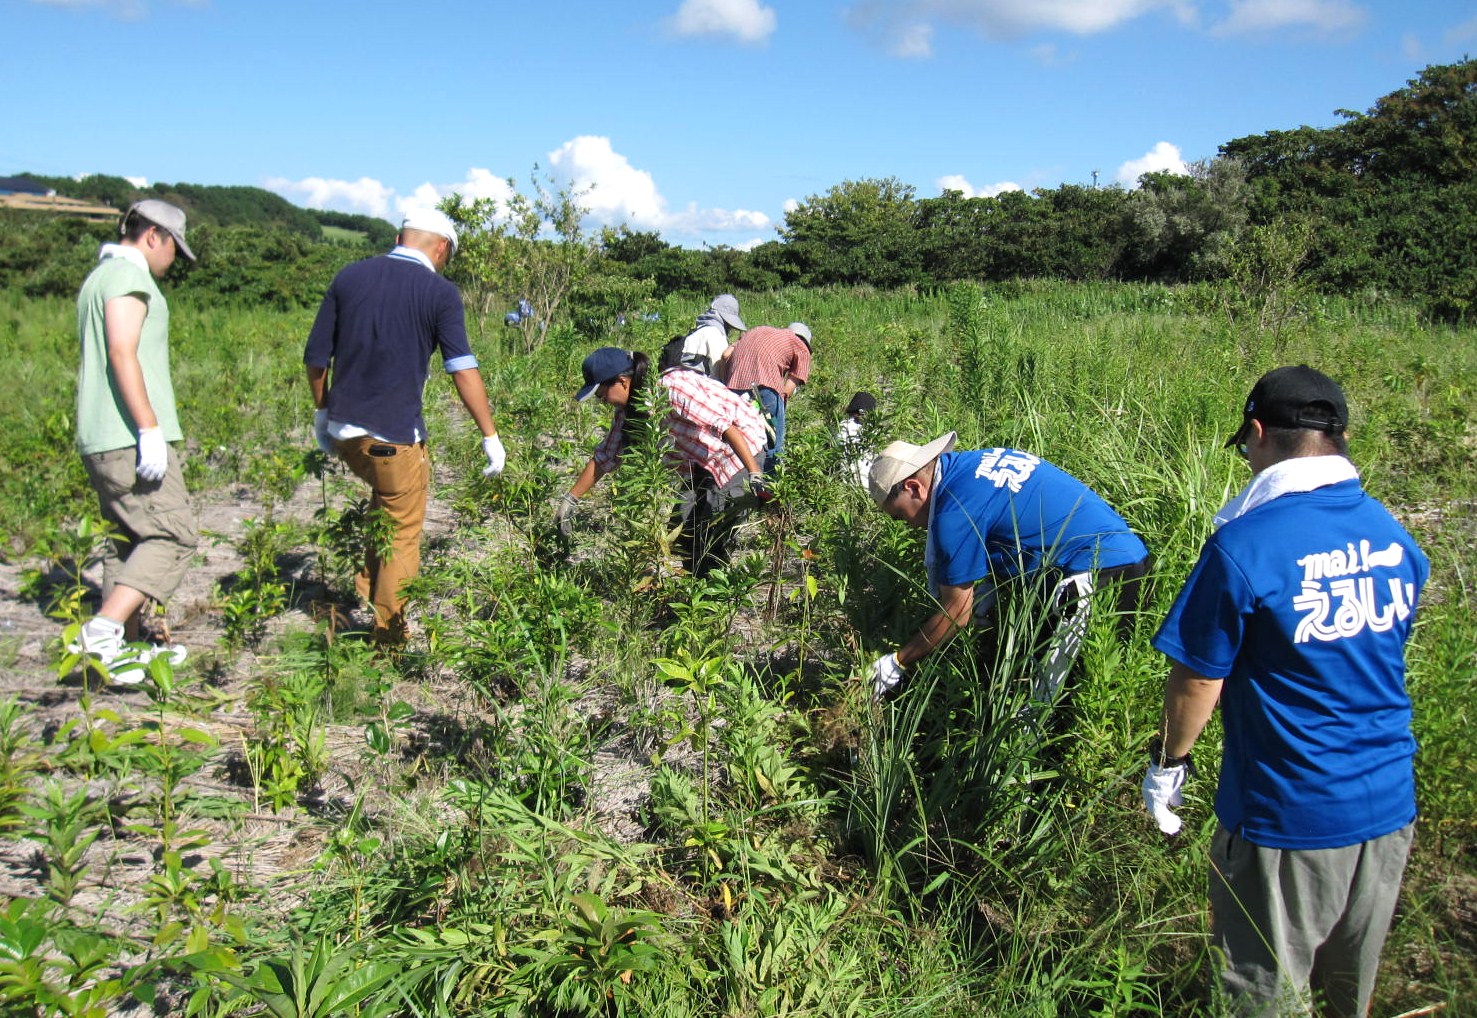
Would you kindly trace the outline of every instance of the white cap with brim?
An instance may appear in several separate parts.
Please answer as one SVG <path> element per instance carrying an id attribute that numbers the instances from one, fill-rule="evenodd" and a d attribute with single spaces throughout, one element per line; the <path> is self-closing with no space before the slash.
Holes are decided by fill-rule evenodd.
<path id="1" fill-rule="evenodd" d="M 920 446 L 901 441 L 894 441 L 884 448 L 872 463 L 868 478 L 868 489 L 875 503 L 880 507 L 886 502 L 893 488 L 900 482 L 913 475 L 940 456 L 952 450 L 957 439 L 957 433 L 951 431 L 925 445 Z"/>
<path id="2" fill-rule="evenodd" d="M 456 253 L 458 246 L 458 236 L 455 223 L 445 212 L 431 208 L 423 208 L 410 210 L 405 216 L 401 225 L 401 230 L 410 229 L 419 230 L 443 237 L 450 241 L 452 254 Z"/>

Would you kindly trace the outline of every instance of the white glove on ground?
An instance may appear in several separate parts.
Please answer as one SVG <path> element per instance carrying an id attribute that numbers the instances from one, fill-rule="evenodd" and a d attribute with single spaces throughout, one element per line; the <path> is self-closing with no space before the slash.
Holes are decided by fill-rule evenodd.
<path id="1" fill-rule="evenodd" d="M 138 459 L 136 470 L 138 477 L 147 482 L 159 482 L 164 476 L 167 469 L 167 446 L 160 427 L 141 429 L 138 436 Z"/>
<path id="2" fill-rule="evenodd" d="M 1151 762 L 1142 784 L 1143 800 L 1159 829 L 1166 835 L 1176 835 L 1181 829 L 1183 821 L 1170 807 L 1180 807 L 1183 803 L 1182 789 L 1188 773 L 1188 765 L 1184 764 L 1166 767 Z"/>
<path id="3" fill-rule="evenodd" d="M 904 676 L 904 671 L 897 658 L 896 653 L 889 653 L 876 661 L 872 666 L 869 677 L 874 698 L 880 699 L 900 682 Z"/>
<path id="4" fill-rule="evenodd" d="M 498 435 L 485 436 L 482 440 L 482 448 L 488 460 L 488 465 L 483 470 L 483 475 L 490 477 L 499 475 L 504 469 L 506 461 L 506 453 L 503 445 Z"/>
<path id="5" fill-rule="evenodd" d="M 317 409 L 314 416 L 314 435 L 317 446 L 324 454 L 331 455 L 335 452 L 333 441 L 328 430 L 328 413 L 326 409 Z"/>

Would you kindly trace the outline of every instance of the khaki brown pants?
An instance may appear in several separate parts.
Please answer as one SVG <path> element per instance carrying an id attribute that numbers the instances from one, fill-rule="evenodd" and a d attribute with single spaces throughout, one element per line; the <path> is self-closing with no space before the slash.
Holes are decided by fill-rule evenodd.
<path id="1" fill-rule="evenodd" d="M 141 481 L 136 474 L 137 452 L 134 446 L 81 457 L 90 481 L 98 497 L 101 514 L 118 531 L 103 557 L 103 600 L 120 583 L 163 605 L 181 583 L 197 544 L 197 525 L 183 481 L 183 458 L 172 445 L 168 447 L 166 475 L 158 482 Z"/>
<path id="2" fill-rule="evenodd" d="M 352 472 L 371 486 L 371 508 L 384 511 L 394 523 L 394 537 L 388 556 L 381 557 L 373 547 L 368 550 L 364 567 L 354 580 L 359 595 L 371 603 L 375 614 L 374 640 L 391 645 L 403 643 L 407 635 L 402 586 L 419 574 L 421 543 L 429 486 L 430 466 L 425 444 L 399 445 L 364 436 L 336 441 L 336 451 Z"/>

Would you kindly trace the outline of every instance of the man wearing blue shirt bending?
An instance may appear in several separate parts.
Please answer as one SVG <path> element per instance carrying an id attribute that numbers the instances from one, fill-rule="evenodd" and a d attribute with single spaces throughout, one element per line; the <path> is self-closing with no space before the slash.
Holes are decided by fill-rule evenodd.
<path id="1" fill-rule="evenodd" d="M 874 696 L 883 696 L 901 682 L 908 669 L 975 619 L 986 620 L 1000 586 L 1021 577 L 1039 582 L 1049 594 L 1046 631 L 1038 642 L 1032 697 L 1041 706 L 1054 702 L 1067 678 L 1084 639 L 1092 590 L 1110 580 L 1118 584 L 1119 607 L 1126 617 L 1137 607 L 1142 579 L 1149 572 L 1149 551 L 1120 515 L 1082 482 L 1032 453 L 1006 448 L 952 452 L 957 435 L 953 431 L 923 446 L 894 441 L 872 462 L 867 483 L 874 501 L 889 516 L 928 531 L 925 560 L 930 588 L 940 607 L 907 644 L 875 661 L 870 676 Z"/>
<path id="2" fill-rule="evenodd" d="M 337 454 L 372 490 L 371 506 L 387 513 L 396 527 L 390 555 L 382 558 L 371 547 L 355 584 L 360 595 L 372 603 L 375 612 L 374 639 L 382 645 L 397 646 L 406 639 L 402 585 L 417 575 L 430 476 L 422 401 L 431 356 L 438 351 L 461 400 L 481 431 L 487 476 L 502 472 L 506 455 L 496 431 L 483 382 L 467 338 L 462 300 L 455 285 L 440 275 L 458 247 L 455 223 L 439 210 L 420 210 L 405 216 L 396 247 L 389 254 L 359 261 L 341 270 L 328 289 L 308 339 L 303 359 L 316 408 L 315 433 L 323 452 Z"/>
<path id="3" fill-rule="evenodd" d="M 1321 1014 L 1343 1016 L 1367 1015 L 1383 942 L 1392 916 L 1413 832 L 1416 811 L 1410 702 L 1405 689 L 1404 651 L 1429 565 L 1420 548 L 1379 502 L 1365 494 L 1347 454 L 1345 397 L 1333 380 L 1307 366 L 1289 366 L 1265 374 L 1252 390 L 1231 443 L 1241 449 L 1255 476 L 1216 517 L 1217 525 L 1153 643 L 1171 659 L 1160 738 L 1154 740 L 1143 788 L 1145 803 L 1164 834 L 1176 834 L 1191 748 L 1219 701 L 1225 742 L 1214 808 L 1219 823 L 1211 843 L 1212 940 L 1221 957 L 1221 985 L 1237 1015 Z"/>

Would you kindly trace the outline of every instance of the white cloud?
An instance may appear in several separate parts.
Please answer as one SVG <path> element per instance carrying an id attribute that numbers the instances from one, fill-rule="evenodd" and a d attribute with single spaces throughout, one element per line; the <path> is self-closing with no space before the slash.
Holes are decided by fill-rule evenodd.
<path id="1" fill-rule="evenodd" d="M 933 53 L 932 44 L 933 26 L 925 22 L 919 22 L 902 26 L 889 51 L 895 56 L 903 58 L 918 59 L 931 57 Z"/>
<path id="2" fill-rule="evenodd" d="M 1449 45 L 1464 43 L 1477 38 L 1477 17 L 1473 17 L 1455 26 L 1443 33 L 1443 39 Z"/>
<path id="3" fill-rule="evenodd" d="M 782 203 L 782 211 L 786 214 L 793 212 L 801 206 L 801 202 L 797 199 L 789 198 Z"/>
<path id="4" fill-rule="evenodd" d="M 143 176 L 124 176 L 123 178 L 135 187 L 141 189 L 148 187 L 148 179 Z"/>
<path id="5" fill-rule="evenodd" d="M 571 186 L 582 193 L 580 203 L 588 209 L 587 223 L 597 226 L 626 225 L 635 230 L 659 232 L 673 239 L 695 240 L 705 234 L 763 230 L 773 225 L 768 214 L 745 209 L 699 208 L 695 202 L 674 213 L 649 172 L 636 168 L 602 136 L 578 136 L 548 154 L 547 168 L 559 186 Z M 437 184 L 426 181 L 405 194 L 369 176 L 353 181 L 312 177 L 296 180 L 270 178 L 262 186 L 307 207 L 366 214 L 397 221 L 410 208 L 430 207 L 455 192 L 469 199 L 486 198 L 503 201 L 513 193 L 508 180 L 485 168 L 472 167 L 462 182 Z"/>
<path id="6" fill-rule="evenodd" d="M 667 21 L 671 31 L 681 37 L 727 37 L 746 44 L 764 43 L 774 32 L 778 23 L 774 9 L 754 0 L 684 0 L 677 12 Z"/>
<path id="7" fill-rule="evenodd" d="M 1348 31 L 1361 27 L 1367 19 L 1367 10 L 1347 0 L 1230 0 L 1230 11 L 1227 17 L 1213 27 L 1212 31 L 1219 35 L 1257 34 L 1292 28 L 1305 27 L 1324 33 Z"/>
<path id="8" fill-rule="evenodd" d="M 889 50 L 899 55 L 916 56 L 925 54 L 900 52 L 903 43 L 921 26 L 946 23 L 973 30 L 991 39 L 1013 39 L 1038 30 L 1063 31 L 1079 35 L 1095 34 L 1158 11 L 1168 11 L 1185 24 L 1195 20 L 1195 8 L 1192 0 L 859 0 L 847 11 L 847 19 L 854 27 L 886 38 Z"/>
<path id="9" fill-rule="evenodd" d="M 280 177 L 270 178 L 262 183 L 265 188 L 293 201 L 311 208 L 366 214 L 388 219 L 396 197 L 394 189 L 366 175 L 355 181 L 310 177 L 295 181 Z"/>
<path id="10" fill-rule="evenodd" d="M 626 157 L 614 151 L 609 138 L 600 136 L 578 136 L 548 155 L 550 171 L 556 176 L 584 192 L 580 202 L 589 209 L 591 217 L 603 222 L 624 222 L 638 229 L 656 229 L 665 217 L 665 201 L 660 194 L 650 173 L 634 168 Z"/>
<path id="11" fill-rule="evenodd" d="M 29 0 L 32 4 L 76 10 L 97 10 L 112 14 L 122 20 L 140 20 L 148 14 L 148 5 L 142 0 Z M 172 0 L 175 6 L 203 8 L 208 6 L 208 0 Z"/>
<path id="12" fill-rule="evenodd" d="M 1141 175 L 1152 172 L 1167 172 L 1180 175 L 1188 174 L 1188 168 L 1182 158 L 1180 148 L 1166 141 L 1160 141 L 1144 156 L 1127 161 L 1120 166 L 1115 177 L 1116 182 L 1126 187 L 1135 187 Z"/>
<path id="13" fill-rule="evenodd" d="M 945 175 L 934 182 L 941 192 L 948 190 L 959 191 L 965 198 L 986 197 L 994 197 L 1009 191 L 1019 191 L 1023 189 L 1014 182 L 1007 181 L 976 188 L 963 175 Z"/>

